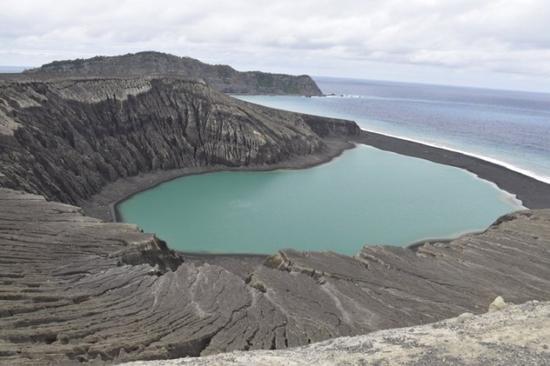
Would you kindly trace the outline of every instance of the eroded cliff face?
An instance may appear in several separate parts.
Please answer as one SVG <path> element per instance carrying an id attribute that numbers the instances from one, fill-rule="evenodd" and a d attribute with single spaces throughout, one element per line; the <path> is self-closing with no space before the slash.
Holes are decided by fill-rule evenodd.
<path id="1" fill-rule="evenodd" d="M 315 96 L 322 95 L 322 92 L 310 76 L 304 75 L 296 76 L 292 75 L 267 73 L 258 71 L 240 72 L 227 65 L 210 65 L 188 57 L 180 57 L 163 53 L 150 51 L 111 57 L 100 56 L 88 59 L 56 61 L 25 72 L 28 76 L 35 77 L 47 76 L 52 77 L 116 77 L 141 77 L 142 75 L 173 76 L 181 78 L 204 80 L 215 89 L 227 93 L 252 94 L 277 94 Z"/>
<path id="2" fill-rule="evenodd" d="M 236 166 L 267 165 L 322 151 L 326 146 L 321 138 L 333 135 L 355 135 L 359 130 L 355 123 L 279 111 L 240 101 L 213 90 L 204 83 L 177 79 L 98 79 L 8 82 L 0 83 L 0 185 L 43 195 L 49 199 L 70 203 L 75 203 L 88 198 L 101 190 L 104 185 L 119 178 L 156 170 L 215 165 Z"/>

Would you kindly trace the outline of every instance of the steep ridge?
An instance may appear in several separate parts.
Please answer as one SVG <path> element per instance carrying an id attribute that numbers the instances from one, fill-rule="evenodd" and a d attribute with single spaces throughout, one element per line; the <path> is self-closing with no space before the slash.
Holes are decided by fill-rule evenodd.
<path id="1" fill-rule="evenodd" d="M 0 185 L 43 195 L 49 199 L 73 204 L 89 198 L 110 181 L 144 172 L 215 165 L 232 166 L 268 165 L 323 151 L 326 147 L 323 137 L 353 135 L 359 132 L 358 126 L 352 122 L 303 115 L 275 110 L 240 101 L 213 90 L 202 82 L 168 78 L 102 79 L 0 82 Z"/>
<path id="2" fill-rule="evenodd" d="M 298 346 L 339 336 L 363 334 L 374 330 L 412 325 L 436 321 L 466 312 L 485 312 L 489 303 L 498 295 L 513 302 L 550 298 L 550 210 L 525 211 L 505 216 L 482 234 L 468 235 L 451 242 L 427 244 L 416 250 L 390 247 L 365 247 L 356 258 L 329 253 L 303 253 L 285 251 L 254 265 L 245 257 L 198 260 L 175 254 L 152 235 L 142 233 L 133 225 L 103 222 L 82 215 L 77 207 L 45 200 L 41 197 L 8 189 L 0 189 L 0 262 L 0 364 L 17 365 L 75 363 L 87 361 L 112 362 L 205 355 L 232 350 L 275 349 Z M 248 267 L 250 271 L 233 270 Z"/>
<path id="3" fill-rule="evenodd" d="M 148 51 L 139 53 L 108 57 L 100 56 L 87 59 L 56 61 L 35 69 L 27 70 L 25 74 L 32 77 L 54 76 L 69 77 L 125 77 L 129 76 L 140 77 L 144 75 L 169 76 L 191 79 L 202 79 L 214 88 L 224 93 L 255 94 L 277 94 L 315 96 L 323 95 L 321 91 L 314 81 L 307 75 L 296 76 L 283 74 L 275 74 L 256 71 L 240 72 L 227 65 L 210 65 L 188 57 L 180 57 L 164 53 Z"/>

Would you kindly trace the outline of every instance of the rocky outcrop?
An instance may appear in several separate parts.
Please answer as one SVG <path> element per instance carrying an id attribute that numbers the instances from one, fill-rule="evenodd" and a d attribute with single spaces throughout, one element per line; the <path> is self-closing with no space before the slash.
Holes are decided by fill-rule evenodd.
<path id="1" fill-rule="evenodd" d="M 0 188 L 0 341 L 0 364 L 72 364 L 86 361 L 106 363 L 144 359 L 161 359 L 204 355 L 235 350 L 274 349 L 299 346 L 335 337 L 362 334 L 381 329 L 408 326 L 437 321 L 466 312 L 483 313 L 498 294 L 510 302 L 520 303 L 532 299 L 550 299 L 550 210 L 527 211 L 505 216 L 484 233 L 468 235 L 447 243 L 430 243 L 415 249 L 384 247 L 365 247 L 356 258 L 330 253 L 304 253 L 285 251 L 261 261 L 258 257 L 216 257 L 182 256 L 171 251 L 153 235 L 141 233 L 134 225 L 102 222 L 82 215 L 78 207 L 45 201 L 43 197 Z"/>
<path id="2" fill-rule="evenodd" d="M 190 79 L 202 79 L 214 88 L 224 93 L 251 94 L 276 94 L 318 96 L 323 94 L 311 77 L 304 75 L 296 76 L 281 74 L 273 74 L 256 71 L 240 72 L 227 65 L 210 65 L 188 57 L 180 57 L 158 52 L 140 52 L 140 53 L 109 57 L 101 56 L 88 59 L 57 61 L 44 65 L 39 68 L 29 70 L 24 73 L 32 77 L 115 77 L 140 77 L 144 75 L 167 76 Z"/>
<path id="3" fill-rule="evenodd" d="M 237 100 L 216 91 L 201 82 L 167 78 L 159 79 L 104 79 L 91 79 L 43 81 L 0 81 L 0 185 L 42 195 L 49 199 L 74 204 L 90 198 L 109 182 L 140 173 L 188 167 L 225 166 L 264 166 L 324 151 L 326 147 L 323 138 L 333 136 L 350 136 L 359 133 L 356 123 L 274 110 Z"/>
<path id="4" fill-rule="evenodd" d="M 520 305 L 511 306 L 499 312 L 475 316 L 469 313 L 465 313 L 455 318 L 422 326 L 381 331 L 362 336 L 345 337 L 288 350 L 235 352 L 200 358 L 190 358 L 165 361 L 147 361 L 124 364 L 126 366 L 244 366 L 253 365 L 286 366 L 333 365 L 375 365 L 432 366 L 449 365 L 458 366 L 473 365 L 496 366 L 508 365 L 545 366 L 549 364 L 550 356 L 550 303 L 533 301 Z"/>

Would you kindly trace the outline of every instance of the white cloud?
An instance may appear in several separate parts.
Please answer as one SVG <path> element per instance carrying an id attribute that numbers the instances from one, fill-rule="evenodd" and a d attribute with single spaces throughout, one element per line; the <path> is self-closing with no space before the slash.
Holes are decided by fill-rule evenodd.
<path id="1" fill-rule="evenodd" d="M 511 74 L 550 79 L 550 3 L 546 0 L 408 0 L 356 0 L 284 0 L 180 1 L 158 0 L 154 1 L 0 0 L 0 64 L 36 65 L 56 59 L 92 56 L 98 54 L 119 54 L 134 51 L 154 49 L 203 59 L 211 62 L 230 63 L 240 68 L 272 66 L 281 71 L 311 72 L 324 71 L 332 74 L 352 76 L 351 64 L 357 76 L 377 77 L 368 70 L 385 64 L 388 70 L 417 65 L 419 70 L 430 68 L 482 71 L 490 75 Z M 418 76 L 430 79 L 430 72 Z"/>

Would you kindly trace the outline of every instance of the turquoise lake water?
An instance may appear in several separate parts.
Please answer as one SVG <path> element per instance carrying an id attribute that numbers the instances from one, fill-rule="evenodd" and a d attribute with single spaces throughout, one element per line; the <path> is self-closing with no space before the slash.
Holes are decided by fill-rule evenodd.
<path id="1" fill-rule="evenodd" d="M 520 204 L 505 192 L 465 171 L 419 159 L 402 156 L 361 145 L 327 164 L 304 170 L 281 170 L 266 172 L 220 172 L 179 178 L 138 194 L 117 206 L 124 221 L 136 223 L 147 232 L 154 232 L 174 249 L 193 252 L 238 253 L 272 253 L 281 248 L 316 251 L 329 250 L 354 255 L 366 244 L 388 244 L 402 246 L 427 238 L 453 237 L 465 232 L 484 229 L 502 214 L 521 208 Z"/>

